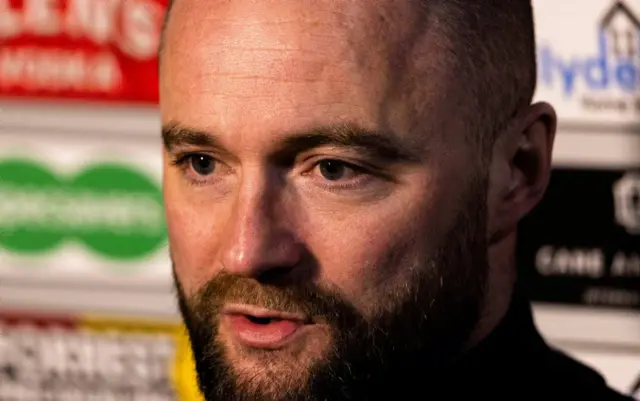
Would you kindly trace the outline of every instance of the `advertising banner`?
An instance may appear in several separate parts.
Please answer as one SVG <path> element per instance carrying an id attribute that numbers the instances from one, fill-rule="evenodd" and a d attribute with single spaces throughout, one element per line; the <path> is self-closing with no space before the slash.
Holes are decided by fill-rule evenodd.
<path id="1" fill-rule="evenodd" d="M 57 98 L 125 102 L 157 103 L 157 52 L 163 16 L 166 8 L 167 0 L 0 0 L 0 93 L 1 97 Z"/>
<path id="2" fill-rule="evenodd" d="M 167 247 L 161 187 L 161 155 L 159 139 L 128 141 L 99 135 L 86 135 L 82 132 L 70 133 L 21 131 L 17 129 L 4 131 L 0 137 L 0 286 L 16 278 L 21 278 L 25 285 L 45 284 L 49 287 L 61 281 L 87 285 L 92 282 L 106 285 L 110 283 L 137 284 L 169 283 L 171 276 Z"/>
<path id="3" fill-rule="evenodd" d="M 588 126 L 603 126 L 619 129 L 634 129 L 640 120 L 640 0 L 533 0 L 536 25 L 538 64 L 538 85 L 536 99 L 550 102 L 557 108 L 561 124 Z"/>
<path id="4" fill-rule="evenodd" d="M 123 319 L 108 317 L 82 316 L 38 316 L 32 314 L 0 311 L 0 401 L 203 401 L 197 385 L 197 380 L 188 337 L 181 325 L 176 322 Z"/>
<path id="5" fill-rule="evenodd" d="M 19 158 L 0 159 L 0 243 L 6 252 L 18 255 L 37 255 L 54 252 L 59 246 L 68 241 L 80 243 L 90 252 L 101 258 L 123 261 L 139 260 L 153 253 L 163 244 L 165 237 L 162 197 L 158 184 L 131 166 L 115 163 L 101 163 L 85 166 L 73 175 L 58 174 L 45 164 L 35 160 Z"/>
<path id="6" fill-rule="evenodd" d="M 640 309 L 640 170 L 578 170 L 565 168 L 554 170 L 546 196 L 539 206 L 520 225 L 518 259 L 521 272 L 534 300 L 557 303 L 636 309 Z"/>

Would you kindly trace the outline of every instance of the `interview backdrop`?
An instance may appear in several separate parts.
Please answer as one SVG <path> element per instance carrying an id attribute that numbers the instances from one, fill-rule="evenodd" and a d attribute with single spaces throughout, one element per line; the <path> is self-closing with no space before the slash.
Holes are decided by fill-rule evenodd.
<path id="1" fill-rule="evenodd" d="M 40 400 L 45 392 L 54 400 L 84 400 L 90 393 L 105 399 L 199 400 L 191 358 L 174 301 L 162 208 L 160 127 L 157 109 L 157 49 L 166 0 L 0 0 L 0 333 L 0 400 Z M 560 121 L 553 158 L 554 170 L 546 198 L 520 226 L 518 256 L 520 275 L 535 304 L 536 323 L 550 342 L 601 371 L 613 387 L 630 394 L 640 379 L 640 0 L 534 0 L 537 44 L 538 84 L 535 99 L 555 105 Z M 78 377 L 91 378 L 79 385 Z"/>

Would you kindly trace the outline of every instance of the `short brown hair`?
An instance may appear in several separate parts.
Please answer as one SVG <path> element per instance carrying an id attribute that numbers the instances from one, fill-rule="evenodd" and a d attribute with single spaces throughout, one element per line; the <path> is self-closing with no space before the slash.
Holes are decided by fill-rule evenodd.
<path id="1" fill-rule="evenodd" d="M 537 77 L 534 20 L 531 0 L 421 0 L 431 7 L 435 3 L 440 3 L 447 36 L 451 37 L 456 56 L 456 71 L 473 104 L 471 108 L 479 119 L 475 122 L 483 132 L 479 133 L 484 146 L 491 145 L 499 133 L 503 131 L 514 116 L 530 104 L 534 95 Z"/>

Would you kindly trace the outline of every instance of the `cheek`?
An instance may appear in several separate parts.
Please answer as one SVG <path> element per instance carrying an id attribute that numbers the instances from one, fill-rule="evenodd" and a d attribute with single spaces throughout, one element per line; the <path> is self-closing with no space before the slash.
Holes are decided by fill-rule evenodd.
<path id="1" fill-rule="evenodd" d="M 438 239 L 445 228 L 447 212 L 439 207 L 437 200 L 438 193 L 423 191 L 412 191 L 391 201 L 372 206 L 363 207 L 357 211 L 351 210 L 346 214 L 335 213 L 330 217 L 316 217 L 313 221 L 314 234 L 308 243 L 321 266 L 321 280 L 328 282 L 339 288 L 343 294 L 363 312 L 371 309 L 371 305 L 384 298 L 393 298 L 402 288 L 406 288 L 407 281 L 412 277 L 412 268 L 423 265 L 439 244 Z"/>
<path id="2" fill-rule="evenodd" d="M 217 247 L 216 239 L 220 237 L 215 228 L 220 226 L 220 222 L 216 221 L 216 215 L 211 208 L 203 208 L 191 203 L 169 185 L 165 185 L 165 213 L 167 222 L 168 240 L 176 273 L 184 290 L 188 294 L 193 294 L 215 274 L 214 270 L 216 265 L 214 261 Z"/>

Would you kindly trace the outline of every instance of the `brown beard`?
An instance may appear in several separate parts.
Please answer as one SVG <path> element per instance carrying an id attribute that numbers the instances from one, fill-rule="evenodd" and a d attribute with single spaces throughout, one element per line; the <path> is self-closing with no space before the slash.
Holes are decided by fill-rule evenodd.
<path id="1" fill-rule="evenodd" d="M 413 271 L 413 277 L 406 279 L 410 286 L 390 299 L 380 301 L 390 304 L 375 308 L 381 312 L 367 318 L 334 289 L 321 288 L 313 284 L 270 285 L 246 278 L 222 273 L 213 278 L 193 297 L 187 299 L 174 273 L 180 309 L 191 340 L 200 386 L 207 401 L 298 401 L 381 400 L 398 399 L 398 390 L 414 395 L 435 396 L 447 365 L 466 343 L 477 323 L 483 306 L 484 288 L 488 272 L 486 228 L 486 181 L 480 180 L 470 187 L 467 204 L 437 251 Z M 308 316 L 321 317 L 332 329 L 332 346 L 327 358 L 313 365 L 304 386 L 289 386 L 286 379 L 287 371 L 270 379 L 277 382 L 277 389 L 261 388 L 235 374 L 225 355 L 224 345 L 218 339 L 218 319 L 221 307 L 230 302 L 257 305 L 276 310 L 303 313 Z"/>

